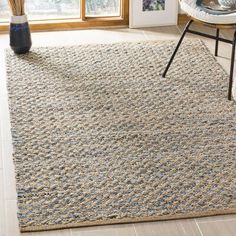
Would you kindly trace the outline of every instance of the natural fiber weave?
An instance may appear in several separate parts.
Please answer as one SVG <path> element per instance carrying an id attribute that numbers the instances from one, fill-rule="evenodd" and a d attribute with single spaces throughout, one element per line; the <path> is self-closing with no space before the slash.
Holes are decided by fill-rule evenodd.
<path id="1" fill-rule="evenodd" d="M 236 104 L 227 100 L 227 90 L 228 76 L 200 41 L 188 41 L 184 43 L 165 80 L 160 76 L 173 50 L 175 42 L 150 42 L 64 47 L 38 48 L 28 54 L 19 56 L 7 51 L 7 72 L 9 97 L 19 210 L 18 215 L 21 231 L 45 230 L 90 225 L 170 219 L 232 213 L 236 213 Z"/>

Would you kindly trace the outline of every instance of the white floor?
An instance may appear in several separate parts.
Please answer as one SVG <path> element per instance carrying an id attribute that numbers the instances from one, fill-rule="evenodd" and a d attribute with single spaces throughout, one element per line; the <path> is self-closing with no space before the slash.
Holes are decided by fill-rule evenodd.
<path id="1" fill-rule="evenodd" d="M 67 230 L 33 233 L 26 233 L 23 235 L 40 236 L 119 236 L 185 236 L 232 236 L 236 235 L 236 215 L 229 215 L 227 216 L 221 216 L 182 220 L 148 223 L 144 223 L 120 225 L 93 227 Z M 15 184 L 14 169 L 11 152 L 12 153 L 9 116 L 7 104 L 7 97 L 5 83 L 4 48 L 8 47 L 8 35 L 1 34 L 0 37 L 0 111 L 1 130 L 0 135 L 1 142 L 0 151 L 0 236 L 20 236 L 16 214 L 17 210 Z M 32 39 L 34 47 L 41 46 L 72 45 L 94 43 L 108 43 L 134 41 L 157 40 L 177 40 L 184 26 L 177 27 L 164 27 L 135 30 L 124 28 L 88 30 L 39 33 L 32 33 Z M 230 45 L 220 43 L 219 57 L 217 59 L 229 73 L 229 69 L 231 49 Z M 207 39 L 203 39 L 212 52 L 214 51 L 214 41 Z M 224 31 L 221 36 L 224 37 L 232 37 L 232 31 Z M 207 28 L 200 27 L 206 32 Z M 214 32 L 210 28 L 209 32 Z"/>

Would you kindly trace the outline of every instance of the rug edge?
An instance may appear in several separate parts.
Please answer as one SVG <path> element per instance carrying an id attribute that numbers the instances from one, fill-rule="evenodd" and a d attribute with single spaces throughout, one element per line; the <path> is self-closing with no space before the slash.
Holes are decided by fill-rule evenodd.
<path id="1" fill-rule="evenodd" d="M 94 221 L 90 221 L 78 223 L 64 224 L 50 225 L 40 226 L 36 226 L 20 227 L 20 233 L 45 231 L 58 230 L 73 228 L 76 228 L 94 226 L 100 226 L 116 224 L 140 223 L 145 222 L 163 221 L 167 220 L 171 220 L 186 219 L 203 217 L 212 216 L 223 215 L 236 214 L 236 208 L 230 208 L 232 209 L 222 210 L 218 210 L 202 212 L 197 212 L 185 214 L 178 214 L 166 216 L 158 216 L 142 217 L 132 218 L 114 219 L 102 220 Z"/>

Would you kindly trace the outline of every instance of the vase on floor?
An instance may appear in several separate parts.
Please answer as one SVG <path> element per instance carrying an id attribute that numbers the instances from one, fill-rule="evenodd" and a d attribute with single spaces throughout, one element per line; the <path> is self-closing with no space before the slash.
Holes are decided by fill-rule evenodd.
<path id="1" fill-rule="evenodd" d="M 26 15 L 21 15 L 17 16 L 13 15 L 12 17 L 11 15 L 10 28 L 10 46 L 15 53 L 17 54 L 21 54 L 29 52 L 30 49 L 32 44 L 30 30 L 28 22 L 27 17 Z"/>

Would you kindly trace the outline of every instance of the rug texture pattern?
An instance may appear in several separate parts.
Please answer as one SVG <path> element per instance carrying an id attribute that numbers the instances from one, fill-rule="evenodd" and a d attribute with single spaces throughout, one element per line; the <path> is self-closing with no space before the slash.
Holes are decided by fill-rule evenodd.
<path id="1" fill-rule="evenodd" d="M 21 231 L 28 231 L 52 229 L 92 225 L 167 219 L 232 213 L 236 213 L 236 103 L 227 101 L 227 92 L 228 76 L 200 41 L 185 41 L 165 80 L 160 76 L 173 50 L 176 42 L 153 42 L 127 43 L 100 45 L 87 45 L 67 47 L 35 48 L 29 54 L 18 56 L 9 51 L 6 55 L 9 102 L 10 109 L 18 201 L 18 215 Z"/>

